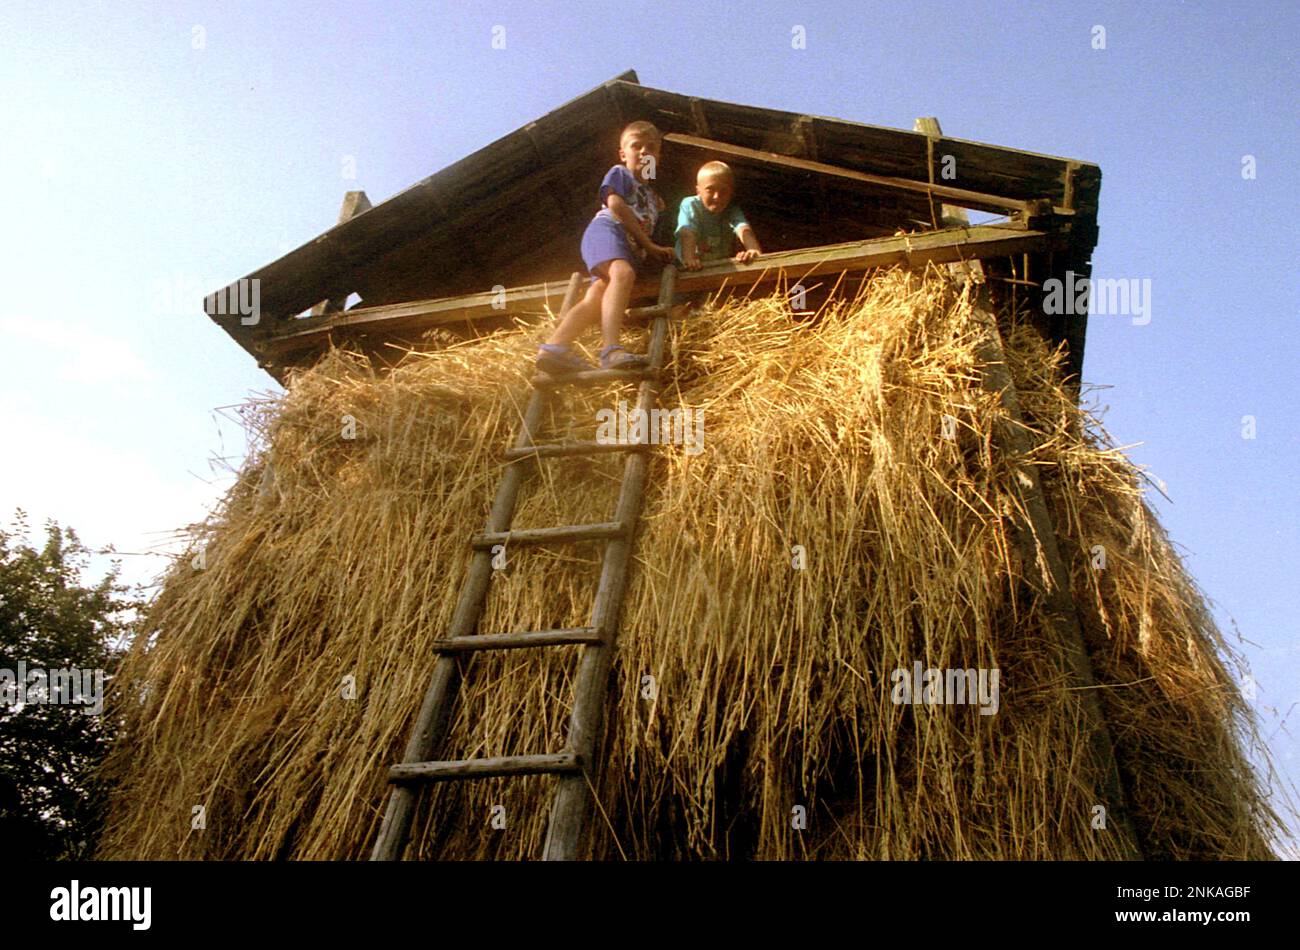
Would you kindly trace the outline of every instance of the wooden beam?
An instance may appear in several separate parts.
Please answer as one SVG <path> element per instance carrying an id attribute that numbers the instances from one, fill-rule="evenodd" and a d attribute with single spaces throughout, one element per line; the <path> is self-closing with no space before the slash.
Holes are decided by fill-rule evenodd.
<path id="1" fill-rule="evenodd" d="M 1098 167 L 1084 163 L 1072 162 L 1067 172 L 1068 200 L 1078 222 L 1071 229 L 1071 244 L 1063 262 L 1056 264 L 1059 270 L 1073 271 L 1078 279 L 1091 278 L 1091 255 L 1099 240 L 1097 220 L 1101 173 Z M 1069 350 L 1070 371 L 1075 377 L 1076 394 L 1081 389 L 1088 317 L 1087 311 L 1070 315 L 1065 318 L 1064 334 Z M 1054 273 L 1050 276 L 1065 280 L 1065 273 Z M 1054 259 L 1059 262 L 1061 254 Z"/>
<path id="2" fill-rule="evenodd" d="M 935 183 L 934 172 L 934 147 L 936 139 L 942 134 L 936 117 L 918 117 L 914 122 L 914 131 L 918 132 L 927 136 L 927 182 L 932 185 Z M 943 206 L 937 204 L 932 193 L 930 199 L 933 227 L 938 228 L 951 226 L 943 220 Z M 968 219 L 963 219 L 959 223 L 963 225 L 968 224 Z"/>
<path id="3" fill-rule="evenodd" d="M 964 207 L 996 213 L 1027 213 L 1032 209 L 1029 200 L 1012 198 L 960 189 L 902 178 L 876 175 L 834 165 L 748 148 L 714 140 L 676 133 L 668 133 L 664 140 L 674 145 L 728 156 L 736 159 L 779 166 L 790 170 L 840 178 L 877 186 L 886 189 L 926 195 L 932 198 L 940 198 Z"/>
<path id="4" fill-rule="evenodd" d="M 554 281 L 506 290 L 503 297 L 490 291 L 474 294 L 366 308 L 356 308 L 344 314 L 329 318 L 315 326 L 307 325 L 307 321 L 296 321 L 297 327 L 291 324 L 276 336 L 261 341 L 262 348 L 270 353 L 288 346 L 295 348 L 307 340 L 324 345 L 333 332 L 343 330 L 391 332 L 397 330 L 419 332 L 433 327 L 466 321 L 492 318 L 518 312 L 544 314 L 559 295 L 560 285 Z"/>
<path id="5" fill-rule="evenodd" d="M 445 639 L 435 642 L 434 649 L 440 654 L 535 648 L 565 645 L 597 644 L 603 641 L 600 631 L 592 627 L 581 627 L 497 634 L 479 634 L 466 637 Z"/>
<path id="6" fill-rule="evenodd" d="M 507 776 L 515 776 L 579 772 L 582 766 L 576 755 L 560 753 L 494 757 L 481 759 L 403 763 L 389 768 L 389 781 L 393 783 L 426 783 Z"/>
<path id="7" fill-rule="evenodd" d="M 954 155 L 966 187 L 974 191 L 1008 195 L 1019 198 L 1046 197 L 1059 204 L 1063 194 L 1062 170 L 1070 159 L 946 137 L 937 144 L 944 154 Z M 822 162 L 917 181 L 926 179 L 927 146 L 924 137 L 913 132 L 814 115 L 813 119 Z M 800 118 L 797 113 L 705 99 L 704 104 L 708 114 L 712 138 L 762 149 L 761 141 Z M 665 132 L 692 133 L 689 96 L 637 85 L 619 84 L 636 117 L 652 120 Z"/>
<path id="8" fill-rule="evenodd" d="M 676 288 L 683 293 L 717 290 L 726 286 L 747 287 L 773 283 L 781 279 L 795 281 L 826 274 L 857 271 L 897 264 L 912 267 L 1004 255 L 1065 245 L 1066 235 L 1022 229 L 1009 224 L 933 231 L 766 254 L 753 263 L 741 264 L 728 260 L 693 271 L 681 271 Z M 506 290 L 503 301 L 497 294 L 487 293 L 350 310 L 311 325 L 299 320 L 259 344 L 265 354 L 283 356 L 294 350 L 315 350 L 328 346 L 335 332 L 398 334 L 416 334 L 437 326 L 501 317 L 506 314 L 545 314 L 560 286 L 555 282 Z M 633 301 L 655 297 L 658 283 L 648 279 L 635 285 Z"/>

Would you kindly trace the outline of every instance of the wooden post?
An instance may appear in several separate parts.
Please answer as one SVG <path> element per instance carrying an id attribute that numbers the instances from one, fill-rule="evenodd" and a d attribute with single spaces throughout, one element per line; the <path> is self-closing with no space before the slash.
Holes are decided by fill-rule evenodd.
<path id="1" fill-rule="evenodd" d="M 930 160 L 930 183 L 933 184 L 934 164 L 934 156 L 933 151 L 935 142 L 942 134 L 939 120 L 935 117 L 918 117 L 914 123 L 914 130 L 927 135 L 928 139 L 927 149 Z M 970 227 L 969 214 L 964 207 L 946 204 L 940 204 L 937 228 Z M 953 279 L 959 281 L 971 280 L 977 282 L 982 278 L 982 269 L 978 262 L 959 261 L 947 263 L 947 268 Z"/>
<path id="2" fill-rule="evenodd" d="M 1092 757 L 1101 772 L 1100 783 L 1109 825 L 1119 837 L 1120 848 L 1128 860 L 1143 860 L 1139 837 L 1128 817 L 1126 797 L 1114 750 L 1113 740 L 1097 692 L 1097 684 L 1070 584 L 1070 578 L 1058 547 L 1057 536 L 1036 467 L 1022 462 L 1032 451 L 1015 386 L 1008 367 L 989 287 L 981 283 L 975 293 L 974 314 L 985 335 L 976 352 L 981 364 L 983 388 L 998 395 L 1009 420 L 994 433 L 1002 453 L 1014 464 L 1013 482 L 1027 519 L 1016 518 L 1016 542 L 1030 582 L 1040 598 L 1051 635 L 1065 648 L 1069 686 L 1077 694 Z"/>
<path id="3" fill-rule="evenodd" d="M 799 142 L 804 157 L 814 162 L 820 162 L 815 122 L 811 116 L 801 115 L 794 123 L 794 136 Z M 814 199 L 820 226 L 826 229 L 829 225 L 829 215 L 830 203 L 827 196 L 826 177 L 817 174 L 814 178 Z"/>
<path id="4" fill-rule="evenodd" d="M 934 185 L 934 141 L 942 136 L 939 120 L 935 117 L 918 117 L 914 122 L 914 131 L 927 135 L 929 141 L 927 145 L 929 172 L 929 183 Z M 965 208 L 942 203 L 937 227 L 941 228 L 955 226 L 969 226 L 969 217 Z"/>

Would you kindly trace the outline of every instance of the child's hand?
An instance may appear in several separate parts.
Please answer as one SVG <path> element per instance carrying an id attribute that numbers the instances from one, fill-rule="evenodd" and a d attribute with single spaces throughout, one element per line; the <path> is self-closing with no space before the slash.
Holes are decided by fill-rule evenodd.
<path id="1" fill-rule="evenodd" d="M 747 263 L 756 259 L 760 256 L 760 252 L 756 250 L 751 250 L 747 249 L 739 252 L 735 255 L 734 260 L 739 263 Z"/>
<path id="2" fill-rule="evenodd" d="M 685 269 L 692 270 L 700 269 L 701 263 L 698 253 L 694 249 L 688 250 L 684 249 L 683 252 L 682 262 Z"/>
<path id="3" fill-rule="evenodd" d="M 674 260 L 675 252 L 673 248 L 661 245 L 651 244 L 647 249 L 647 254 L 650 260 L 658 263 L 665 264 L 671 263 Z"/>

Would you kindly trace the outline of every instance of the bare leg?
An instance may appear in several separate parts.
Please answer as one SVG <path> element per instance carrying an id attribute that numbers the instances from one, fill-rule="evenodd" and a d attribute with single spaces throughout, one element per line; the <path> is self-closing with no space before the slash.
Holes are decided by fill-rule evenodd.
<path id="1" fill-rule="evenodd" d="M 603 345 L 609 347 L 618 344 L 622 324 L 636 275 L 633 266 L 626 260 L 616 259 L 608 263 L 606 272 L 608 280 L 608 289 L 601 302 L 601 322 Z"/>
<path id="2" fill-rule="evenodd" d="M 547 343 L 554 345 L 564 345 L 570 343 L 579 336 L 584 329 L 593 324 L 600 318 L 602 301 L 607 285 L 606 279 L 599 279 L 591 283 L 584 298 L 563 314 Z"/>

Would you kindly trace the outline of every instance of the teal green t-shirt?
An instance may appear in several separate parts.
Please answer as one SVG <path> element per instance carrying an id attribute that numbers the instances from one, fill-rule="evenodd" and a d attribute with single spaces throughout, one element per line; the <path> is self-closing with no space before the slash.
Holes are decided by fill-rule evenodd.
<path id="1" fill-rule="evenodd" d="M 676 239 L 675 248 L 678 260 L 682 258 L 682 248 L 680 234 L 683 228 L 690 228 L 696 234 L 699 257 L 701 261 L 724 259 L 730 257 L 740 229 L 749 223 L 736 203 L 731 204 L 719 214 L 710 213 L 697 196 L 690 196 L 681 201 L 675 233 Z"/>

